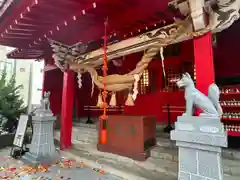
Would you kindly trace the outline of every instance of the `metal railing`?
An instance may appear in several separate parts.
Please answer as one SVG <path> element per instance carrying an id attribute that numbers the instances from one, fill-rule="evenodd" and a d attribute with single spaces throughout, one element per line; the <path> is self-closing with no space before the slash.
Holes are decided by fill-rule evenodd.
<path id="1" fill-rule="evenodd" d="M 171 113 L 174 112 L 184 113 L 185 111 L 185 106 L 172 106 L 169 104 L 165 105 L 167 106 L 162 106 L 162 112 L 167 112 L 168 114 L 167 119 L 168 117 L 168 123 L 166 127 L 164 128 L 164 132 L 169 133 L 170 133 L 171 130 L 173 130 L 173 128 L 171 124 Z"/>

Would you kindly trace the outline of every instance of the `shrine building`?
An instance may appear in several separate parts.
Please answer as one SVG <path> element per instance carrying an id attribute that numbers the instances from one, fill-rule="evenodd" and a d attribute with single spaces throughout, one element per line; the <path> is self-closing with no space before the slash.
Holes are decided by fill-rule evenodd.
<path id="1" fill-rule="evenodd" d="M 13 51 L 7 54 L 7 58 L 14 59 L 34 59 L 45 63 L 44 72 L 43 92 L 50 91 L 51 110 L 58 118 L 58 122 L 61 126 L 60 148 L 65 149 L 71 147 L 72 122 L 87 118 L 89 123 L 100 117 L 99 142 L 106 143 L 108 136 L 101 131 L 107 126 L 108 115 L 115 115 L 121 117 L 121 121 L 128 121 L 123 117 L 138 116 L 153 116 L 157 121 L 152 125 L 161 124 L 167 125 L 174 123 L 179 115 L 185 111 L 185 103 L 183 90 L 178 88 L 176 83 L 183 73 L 188 72 L 201 92 L 207 94 L 209 85 L 214 82 L 219 86 L 222 93 L 221 102 L 224 112 L 222 119 L 229 136 L 240 136 L 240 73 L 238 55 L 238 44 L 240 40 L 239 0 L 228 1 L 224 0 L 152 0 L 148 1 L 143 0 L 36 0 L 4 0 L 0 6 L 0 44 L 5 46 L 14 47 Z"/>

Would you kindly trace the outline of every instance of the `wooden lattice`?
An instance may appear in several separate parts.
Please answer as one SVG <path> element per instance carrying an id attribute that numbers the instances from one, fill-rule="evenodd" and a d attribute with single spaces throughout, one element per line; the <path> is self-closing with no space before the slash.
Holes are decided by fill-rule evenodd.
<path id="1" fill-rule="evenodd" d="M 177 88 L 176 82 L 179 81 L 177 80 L 181 78 L 181 74 L 174 71 L 173 68 L 167 68 L 166 73 L 166 88 L 165 86 L 166 91 L 173 92 L 178 91 L 178 86 Z"/>
<path id="2" fill-rule="evenodd" d="M 145 94 L 148 93 L 149 89 L 149 84 L 150 84 L 149 80 L 150 82 L 149 76 L 149 72 L 146 68 L 146 70 L 144 70 L 142 77 L 140 81 L 139 87 L 140 85 L 139 89 L 139 93 L 141 94 Z"/>

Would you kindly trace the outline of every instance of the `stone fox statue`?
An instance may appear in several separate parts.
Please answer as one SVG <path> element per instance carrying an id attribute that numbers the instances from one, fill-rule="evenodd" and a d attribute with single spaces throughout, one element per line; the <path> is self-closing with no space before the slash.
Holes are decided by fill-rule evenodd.
<path id="1" fill-rule="evenodd" d="M 199 116 L 219 117 L 222 115 L 222 109 L 219 103 L 220 92 L 218 86 L 214 83 L 209 86 L 208 91 L 208 96 L 205 95 L 195 88 L 194 82 L 193 81 L 188 73 L 184 73 L 186 74 L 183 74 L 181 79 L 176 83 L 179 88 L 184 87 L 185 89 L 186 110 L 186 112 L 182 115 L 185 115 L 192 116 L 194 112 L 194 108 L 192 107 L 196 107 L 202 110 L 202 112 Z"/>
<path id="2" fill-rule="evenodd" d="M 47 91 L 49 92 L 44 92 L 43 99 L 42 98 L 41 103 L 44 109 L 46 110 L 50 110 L 50 100 L 49 99 L 51 92 Z"/>

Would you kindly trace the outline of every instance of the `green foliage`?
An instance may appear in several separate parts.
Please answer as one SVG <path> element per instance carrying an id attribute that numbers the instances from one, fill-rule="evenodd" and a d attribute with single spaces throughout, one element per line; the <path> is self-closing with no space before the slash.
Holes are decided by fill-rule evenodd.
<path id="1" fill-rule="evenodd" d="M 7 76 L 6 69 L 5 67 L 1 74 L 0 85 L 0 115 L 1 115 L 7 119 L 8 119 L 8 124 L 17 124 L 13 122 L 11 123 L 9 121 L 17 121 L 19 118 L 21 114 L 26 113 L 27 108 L 25 107 L 23 103 L 24 103 L 23 99 L 22 99 L 19 91 L 22 86 L 16 86 L 16 76 L 15 74 L 11 77 L 9 81 L 7 81 Z"/>

